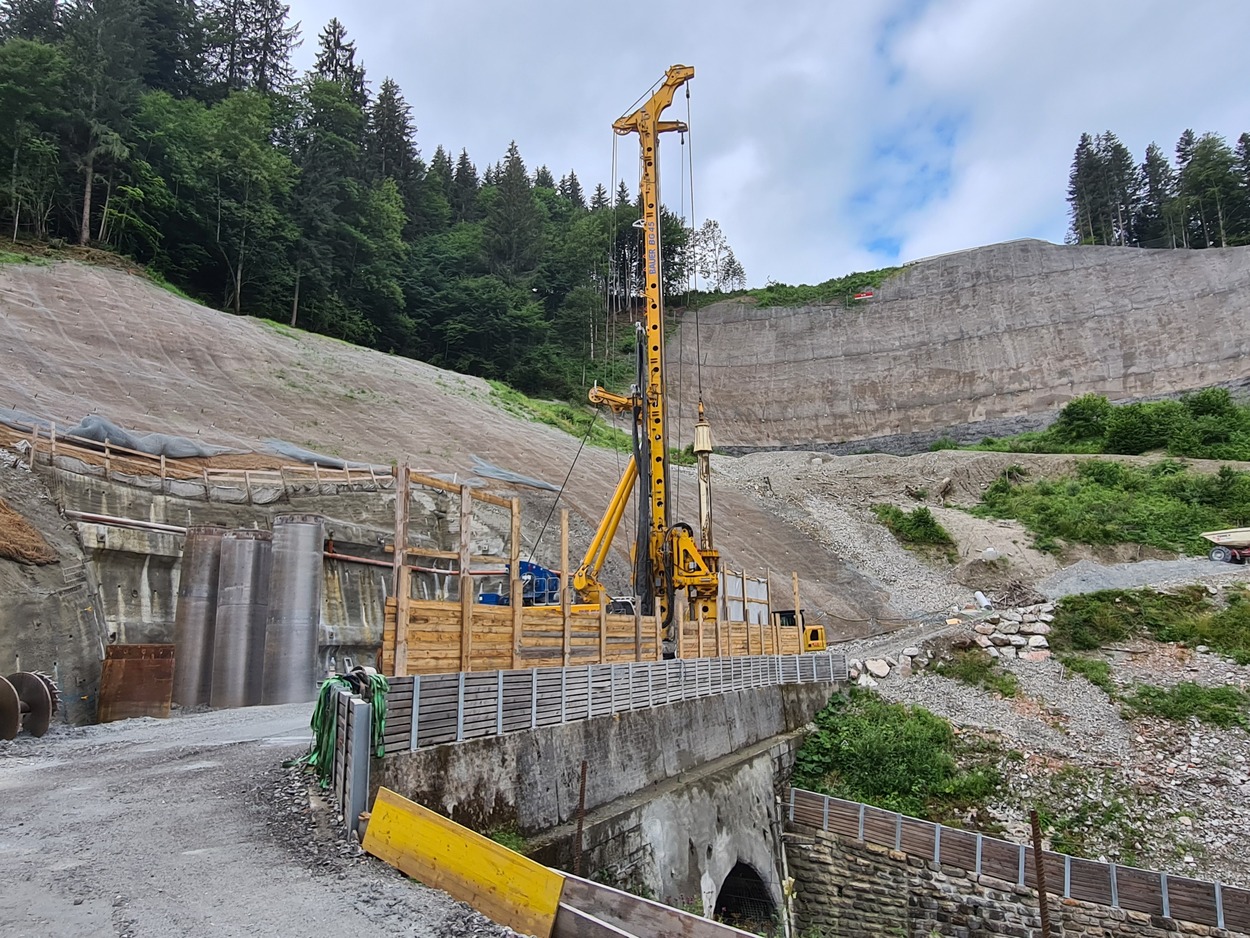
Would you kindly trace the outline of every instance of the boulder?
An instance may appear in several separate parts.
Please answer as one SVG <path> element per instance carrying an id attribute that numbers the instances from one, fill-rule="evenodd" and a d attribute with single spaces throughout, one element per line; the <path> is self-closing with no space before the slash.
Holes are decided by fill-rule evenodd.
<path id="1" fill-rule="evenodd" d="M 983 622 L 975 625 L 973 630 L 981 636 L 993 634 L 996 630 L 994 625 L 987 622 Z"/>
<path id="2" fill-rule="evenodd" d="M 920 656 L 921 652 L 919 648 L 914 646 L 909 646 L 902 651 L 902 656 L 906 658 L 915 658 Z"/>
<path id="3" fill-rule="evenodd" d="M 1007 636 L 1011 645 L 1015 647 L 1027 647 L 1029 643 L 1029 639 L 1025 636 L 1019 635 Z"/>
<path id="4" fill-rule="evenodd" d="M 994 648 L 993 643 L 990 637 L 985 635 L 978 635 L 975 640 L 977 645 L 983 648 Z"/>
<path id="5" fill-rule="evenodd" d="M 877 678 L 884 678 L 889 674 L 890 666 L 884 659 L 870 659 L 864 662 L 864 665 L 869 674 Z"/>
<path id="6" fill-rule="evenodd" d="M 868 688 L 873 688 L 878 686 L 878 682 L 867 674 L 861 674 L 857 681 L 857 686 Z"/>
<path id="7" fill-rule="evenodd" d="M 998 627 L 998 631 L 1005 635 L 1016 635 L 1021 629 L 1021 623 L 1014 621 L 1005 621 Z"/>
<path id="8" fill-rule="evenodd" d="M 1028 638 L 1027 641 L 1028 646 L 1035 649 L 1044 649 L 1049 648 L 1049 643 L 1045 636 L 1041 635 L 1033 635 Z"/>
<path id="9" fill-rule="evenodd" d="M 1002 658 L 1016 658 L 1016 649 L 1010 646 L 1006 646 L 997 649 L 998 655 Z"/>
<path id="10" fill-rule="evenodd" d="M 989 638 L 993 645 L 1001 647 L 1011 645 L 1011 637 L 997 633 L 993 633 Z"/>

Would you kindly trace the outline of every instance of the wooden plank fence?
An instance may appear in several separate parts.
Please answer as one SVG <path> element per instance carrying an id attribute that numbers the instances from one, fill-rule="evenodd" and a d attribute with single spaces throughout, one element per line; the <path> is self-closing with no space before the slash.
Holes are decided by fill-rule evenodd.
<path id="1" fill-rule="evenodd" d="M 791 788 L 788 795 L 788 815 L 790 822 L 885 847 L 970 872 L 1036 889 L 1036 870 L 1032 847 L 925 821 L 867 805 Z M 1044 850 L 1045 878 L 1051 895 L 1238 932 L 1250 932 L 1250 890 L 1153 871 L 1073 857 Z"/>
<path id="2" fill-rule="evenodd" d="M 412 751 L 423 747 L 532 729 L 755 687 L 794 683 L 843 682 L 847 680 L 846 659 L 841 653 L 826 652 L 801 655 L 692 659 L 483 672 L 463 672 L 390 678 L 384 740 L 386 753 Z"/>

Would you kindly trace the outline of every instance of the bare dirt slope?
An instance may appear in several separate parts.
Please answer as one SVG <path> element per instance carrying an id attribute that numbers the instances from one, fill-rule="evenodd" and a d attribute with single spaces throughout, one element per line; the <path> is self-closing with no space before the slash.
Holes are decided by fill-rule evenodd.
<path id="1" fill-rule="evenodd" d="M 0 266 L 0 404 L 73 425 L 86 413 L 97 413 L 137 430 L 158 430 L 248 449 L 272 437 L 343 457 L 385 463 L 411 456 L 415 470 L 467 473 L 474 454 L 501 466 L 560 485 L 574 460 L 579 441 L 557 430 L 517 419 L 492 404 L 487 382 L 249 318 L 239 318 L 184 301 L 129 273 L 60 262 L 51 266 L 13 265 Z M 717 505 L 717 545 L 731 566 L 758 572 L 774 569 L 779 591 L 788 588 L 790 569 L 799 570 L 808 601 L 851 618 L 869 618 L 887 612 L 885 593 L 745 495 L 726 490 Z M 590 526 L 598 522 L 621 470 L 618 454 L 587 447 L 569 478 L 568 503 Z M 686 470 L 678 472 L 683 515 L 692 513 L 695 498 L 694 477 Z"/>
<path id="2" fill-rule="evenodd" d="M 801 447 L 944 428 L 1046 413 L 1076 396 L 1093 391 L 1117 399 L 1164 394 L 1244 379 L 1250 372 L 1250 344 L 1243 325 L 1250 308 L 1250 246 L 1208 251 L 1160 251 L 1056 245 L 1027 239 L 959 252 L 911 264 L 884 284 L 873 299 L 845 309 L 843 302 L 793 309 L 758 309 L 748 301 L 728 301 L 700 311 L 700 342 L 694 342 L 690 317 L 669 344 L 669 359 L 688 387 L 700 380 L 722 445 Z M 970 437 L 1015 431 L 1001 425 Z"/>

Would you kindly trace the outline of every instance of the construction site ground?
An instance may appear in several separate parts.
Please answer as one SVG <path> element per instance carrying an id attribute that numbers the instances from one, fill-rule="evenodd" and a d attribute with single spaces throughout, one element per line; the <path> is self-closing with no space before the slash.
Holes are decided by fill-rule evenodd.
<path id="1" fill-rule="evenodd" d="M 0 874 L 0 933 L 17 938 L 80 938 L 107 934 L 125 938 L 179 938 L 183 936 L 310 935 L 326 931 L 433 938 L 512 935 L 441 892 L 425 888 L 387 866 L 365 858 L 329 822 L 303 772 L 282 763 L 308 750 L 310 704 L 179 714 L 168 720 L 142 719 L 85 727 L 56 726 L 40 739 L 24 736 L 0 745 Z"/>

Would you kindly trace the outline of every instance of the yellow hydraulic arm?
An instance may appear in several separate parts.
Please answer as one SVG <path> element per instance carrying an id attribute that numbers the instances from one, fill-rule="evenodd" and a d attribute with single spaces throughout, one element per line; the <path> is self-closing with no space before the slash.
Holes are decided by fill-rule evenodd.
<path id="1" fill-rule="evenodd" d="M 689 525 L 670 523 L 668 503 L 669 475 L 665 378 L 662 259 L 658 150 L 660 133 L 688 130 L 684 123 L 659 119 L 672 102 L 676 91 L 694 76 L 694 68 L 677 64 L 668 69 L 660 86 L 639 109 L 613 123 L 616 134 L 638 133 L 641 157 L 640 193 L 642 220 L 645 319 L 640 329 L 641 384 L 627 397 L 596 387 L 590 392 L 590 401 L 618 412 L 633 411 L 636 428 L 636 449 L 573 584 L 590 600 L 604 594 L 597 577 L 623 513 L 636 477 L 641 487 L 638 541 L 635 551 L 635 585 L 646 613 L 659 612 L 667 629 L 672 622 L 677 591 L 685 591 L 689 618 L 716 619 L 718 606 L 718 555 L 712 548 L 708 458 L 712 450 L 710 428 L 700 414 L 694 449 L 699 458 L 701 541 L 697 543 Z"/>

